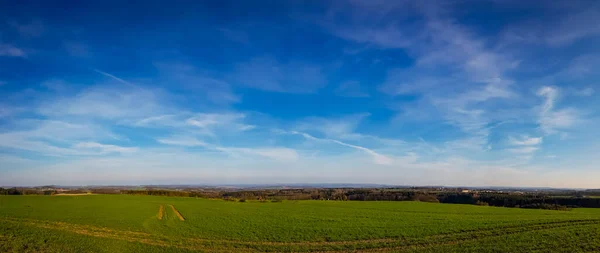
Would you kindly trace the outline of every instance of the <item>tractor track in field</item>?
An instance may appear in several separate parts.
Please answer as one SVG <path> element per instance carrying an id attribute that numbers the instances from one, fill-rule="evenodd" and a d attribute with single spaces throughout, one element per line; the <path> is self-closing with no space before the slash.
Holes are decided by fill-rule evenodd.
<path id="1" fill-rule="evenodd" d="M 168 205 L 170 206 L 172 210 L 181 221 L 185 221 L 185 219 L 181 214 L 173 205 Z"/>
<path id="2" fill-rule="evenodd" d="M 230 250 L 213 248 L 208 247 L 211 245 L 204 245 L 189 243 L 193 241 L 187 240 L 174 241 L 171 239 L 178 239 L 169 237 L 142 232 L 129 231 L 121 230 L 117 230 L 89 225 L 82 225 L 63 222 L 43 221 L 31 219 L 16 219 L 4 218 L 2 221 L 14 223 L 20 225 L 32 226 L 34 227 L 68 232 L 83 235 L 101 238 L 115 239 L 129 242 L 140 243 L 153 246 L 168 247 L 172 247 L 189 250 L 200 250 L 214 252 L 231 252 Z M 242 248 L 240 252 L 254 252 Z"/>
<path id="3" fill-rule="evenodd" d="M 540 224 L 538 225 L 513 226 L 474 232 L 469 232 L 451 233 L 438 235 L 428 236 L 415 240 L 408 240 L 406 244 L 404 245 L 376 247 L 363 249 L 352 249 L 324 251 L 318 251 L 323 253 L 344 252 L 354 252 L 358 253 L 379 252 L 400 252 L 408 250 L 424 249 L 429 248 L 448 245 L 452 245 L 484 239 L 504 236 L 535 231 L 549 230 L 553 229 L 584 226 L 595 225 L 600 224 L 600 220 L 580 220 L 578 221 L 566 221 Z"/>
<path id="4" fill-rule="evenodd" d="M 2 221 L 48 229 L 64 231 L 94 237 L 107 238 L 163 247 L 172 247 L 189 250 L 201 250 L 209 252 L 250 252 L 265 251 L 269 246 L 271 250 L 293 252 L 399 252 L 407 250 L 420 249 L 456 244 L 488 238 L 503 236 L 527 232 L 577 226 L 594 225 L 600 224 L 600 220 L 580 220 L 560 221 L 522 225 L 517 225 L 459 232 L 433 235 L 416 238 L 390 238 L 344 241 L 283 242 L 268 242 L 231 240 L 178 237 L 173 237 L 134 231 L 118 230 L 89 225 L 84 225 L 62 222 L 35 220 L 35 219 L 1 218 Z M 292 249 L 288 247 L 296 247 L 299 249 Z"/>
<path id="5" fill-rule="evenodd" d="M 158 219 L 161 220 L 163 219 L 164 213 L 164 206 L 162 205 L 160 205 L 158 215 Z"/>

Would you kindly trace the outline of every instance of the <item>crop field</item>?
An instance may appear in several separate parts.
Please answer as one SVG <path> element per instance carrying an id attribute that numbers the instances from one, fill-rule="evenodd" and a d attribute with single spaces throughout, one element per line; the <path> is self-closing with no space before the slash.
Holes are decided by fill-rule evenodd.
<path id="1" fill-rule="evenodd" d="M 0 252 L 600 252 L 600 209 L 574 209 L 570 211 L 539 210 L 414 202 L 383 202 L 333 201 L 233 202 L 229 201 L 189 198 L 121 195 L 83 195 L 79 196 L 0 196 Z"/>

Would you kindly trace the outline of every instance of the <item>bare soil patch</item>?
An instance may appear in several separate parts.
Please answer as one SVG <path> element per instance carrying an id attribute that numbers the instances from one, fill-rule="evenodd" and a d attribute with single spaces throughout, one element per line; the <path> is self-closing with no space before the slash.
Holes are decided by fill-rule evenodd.
<path id="1" fill-rule="evenodd" d="M 163 219 L 164 213 L 164 206 L 162 205 L 160 205 L 158 215 L 158 219 L 161 220 Z"/>
<path id="2" fill-rule="evenodd" d="M 169 205 L 172 209 L 173 211 L 181 221 L 184 221 L 185 220 L 183 216 L 181 214 L 173 205 Z"/>

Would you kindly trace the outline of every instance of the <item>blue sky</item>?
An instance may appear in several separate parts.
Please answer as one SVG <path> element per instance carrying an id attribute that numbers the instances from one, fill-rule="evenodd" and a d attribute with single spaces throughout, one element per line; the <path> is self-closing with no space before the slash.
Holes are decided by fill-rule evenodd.
<path id="1" fill-rule="evenodd" d="M 110 1 L 71 3 L 51 1 L 0 2 L 0 185 L 174 184 L 297 183 L 370 183 L 415 185 L 600 187 L 600 114 L 600 2 L 589 1 L 436 1 L 425 4 L 420 1 L 207 1 L 130 4 Z"/>

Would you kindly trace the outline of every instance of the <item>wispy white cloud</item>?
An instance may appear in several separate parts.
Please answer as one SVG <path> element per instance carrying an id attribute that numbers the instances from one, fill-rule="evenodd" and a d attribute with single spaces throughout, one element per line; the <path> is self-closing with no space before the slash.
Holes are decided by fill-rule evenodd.
<path id="1" fill-rule="evenodd" d="M 247 33 L 243 31 L 227 28 L 218 28 L 217 30 L 222 33 L 223 36 L 232 41 L 238 42 L 240 43 L 247 44 L 249 41 L 249 37 Z"/>
<path id="2" fill-rule="evenodd" d="M 245 156 L 235 160 L 230 157 L 220 158 L 212 154 L 203 154 L 184 152 L 175 152 L 167 150 L 147 150 L 122 157 L 95 157 L 73 160 L 65 160 L 57 164 L 38 164 L 27 162 L 27 169 L 17 170 L 0 179 L 0 185 L 20 185 L 65 184 L 71 182 L 80 182 L 80 184 L 105 184 L 109 182 L 122 184 L 173 183 L 179 184 L 196 183 L 216 183 L 220 184 L 235 183 L 303 183 L 312 182 L 353 183 L 376 182 L 386 184 L 417 185 L 450 185 L 507 186 L 574 187 L 594 187 L 600 175 L 595 171 L 566 172 L 550 170 L 543 170 L 538 167 L 530 166 L 518 168 L 501 164 L 454 158 L 450 158 L 434 162 L 414 163 L 410 160 L 397 166 L 371 166 L 352 154 L 333 158 L 327 157 L 291 162 L 273 163 L 269 160 L 255 159 L 251 156 Z M 353 178 L 350 174 L 364 172 L 366 166 L 370 173 L 363 173 Z M 166 176 L 164 170 L 177 171 Z M 320 168 L 311 170 L 306 168 Z"/>
<path id="3" fill-rule="evenodd" d="M 492 122 L 498 122 L 500 119 L 494 117 L 489 111 L 491 108 L 485 107 L 485 102 L 496 99 L 509 99 L 515 97 L 514 93 L 507 88 L 507 84 L 501 80 L 497 80 L 489 83 L 483 87 L 475 87 L 463 93 L 447 97 L 433 97 L 429 99 L 443 114 L 449 124 L 456 126 L 466 133 L 471 135 L 469 142 L 484 149 L 488 149 L 487 140 L 491 130 L 493 127 Z"/>
<path id="4" fill-rule="evenodd" d="M 158 142 L 164 144 L 168 145 L 183 146 L 187 147 L 208 146 L 208 144 L 192 136 L 172 136 L 170 137 L 157 139 Z"/>
<path id="5" fill-rule="evenodd" d="M 0 107 L 0 118 L 5 117 L 11 114 L 11 112 L 6 108 Z"/>
<path id="6" fill-rule="evenodd" d="M 511 145 L 521 146 L 525 146 L 538 145 L 542 143 L 543 137 L 533 137 L 523 136 L 520 138 L 511 137 L 510 136 L 509 141 Z"/>
<path id="7" fill-rule="evenodd" d="M 583 46 L 575 51 L 552 49 L 540 65 L 551 65 L 552 71 L 531 66 L 541 62 L 536 54 L 548 47 L 567 47 L 583 39 L 597 36 L 596 26 L 590 25 L 597 8 L 558 10 L 556 21 L 537 20 L 499 35 L 494 28 L 481 34 L 481 24 L 461 23 L 465 9 L 455 12 L 456 2 L 425 4 L 409 1 L 375 1 L 328 2 L 329 9 L 319 25 L 338 39 L 331 39 L 325 47 L 330 50 L 316 62 L 306 55 L 297 61 L 285 54 L 247 60 L 231 55 L 223 66 L 182 61 L 182 59 L 199 60 L 193 55 L 182 55 L 173 50 L 144 57 L 166 57 L 172 61 L 153 62 L 154 69 L 137 73 L 119 71 L 126 78 L 97 69 L 86 72 L 99 81 L 97 86 L 75 85 L 47 82 L 29 89 L 37 94 L 31 99 L 12 98 L 0 106 L 0 148 L 23 156 L 0 155 L 0 167 L 14 169 L 8 173 L 0 173 L 0 182 L 86 183 L 149 182 L 185 183 L 190 182 L 242 183 L 303 182 L 374 182 L 398 184 L 467 185 L 593 186 L 598 175 L 593 167 L 569 164 L 582 160 L 593 165 L 593 154 L 580 160 L 564 152 L 549 164 L 538 161 L 561 148 L 554 141 L 580 140 L 590 132 L 579 134 L 574 127 L 589 115 L 579 105 L 596 106 L 592 98 L 581 98 L 595 95 L 598 57 Z M 248 92 L 240 86 L 272 92 L 304 93 L 292 101 L 325 101 L 331 95 L 358 97 L 366 104 L 351 115 L 348 111 L 361 105 L 342 108 L 346 116 L 334 116 L 342 103 L 314 113 L 312 117 L 301 112 L 280 110 L 259 112 L 255 103 L 265 92 Z M 35 32 L 35 26 L 19 25 L 21 38 L 0 43 L 0 56 L 26 57 L 38 51 L 28 46 L 36 45 L 31 38 L 47 32 Z M 80 41 L 60 41 L 54 45 L 65 47 L 57 52 L 77 57 L 90 57 L 91 49 Z M 228 27 L 217 30 L 230 40 L 245 43 L 252 33 Z M 525 79 L 545 71 L 554 73 L 550 78 L 530 82 Z M 348 73 L 365 62 L 371 63 L 385 58 L 380 64 L 367 66 L 358 73 Z M 378 89 L 385 94 L 371 93 L 371 82 L 383 80 Z M 339 65 L 320 63 L 340 53 Z M 593 153 L 595 146 L 580 145 L 578 151 Z M 328 81 L 340 78 L 348 81 L 326 88 Z M 527 87 L 551 84 L 531 93 Z M 9 92 L 20 83 L 11 79 Z M 519 50 L 533 44 L 537 50 Z M 579 54 L 573 61 L 563 56 Z M 267 96 L 297 96 L 271 93 Z M 557 173 L 567 167 L 571 173 Z M 351 52 L 342 48 L 361 48 Z M 164 175 L 165 169 L 177 172 Z M 329 98 L 339 102 L 349 99 Z M 36 157 L 34 162 L 23 157 Z M 364 60 L 353 62 L 350 57 Z"/>
<path id="8" fill-rule="evenodd" d="M 557 88 L 548 86 L 544 86 L 539 89 L 536 94 L 539 96 L 544 97 L 545 99 L 540 112 L 545 113 L 550 112 L 553 108 L 556 100 L 558 97 L 558 92 Z"/>
<path id="9" fill-rule="evenodd" d="M 476 37 L 464 27 L 445 18 L 430 16 L 428 21 L 427 30 L 433 38 L 426 48 L 427 49 L 418 60 L 418 65 L 430 66 L 434 66 L 442 64 L 448 66 L 459 66 L 464 73 L 473 81 L 478 82 L 489 82 L 489 80 L 503 79 L 504 71 L 515 66 L 515 62 L 506 56 L 493 51 L 487 48 L 484 40 Z"/>
<path id="10" fill-rule="evenodd" d="M 411 20 L 418 13 L 422 11 L 419 5 L 408 1 L 383 2 L 379 1 L 350 1 L 348 2 L 338 2 L 334 3 L 325 20 L 319 20 L 318 23 L 333 34 L 341 38 L 359 43 L 373 46 L 384 49 L 391 49 L 410 48 L 426 35 L 422 32 L 421 25 Z M 386 24 L 381 21 L 388 15 L 394 15 L 397 17 L 394 24 Z M 335 22 L 338 17 L 344 17 L 342 24 Z"/>
<path id="11" fill-rule="evenodd" d="M 525 146 L 527 147 L 512 148 L 508 150 L 513 153 L 524 154 L 529 154 L 534 152 L 538 150 L 539 149 L 538 147 L 530 146 Z"/>
<path id="12" fill-rule="evenodd" d="M 0 118 L 12 116 L 17 114 L 23 111 L 23 109 L 19 107 L 10 106 L 6 104 L 0 103 Z"/>
<path id="13" fill-rule="evenodd" d="M 96 69 L 91 69 L 94 71 L 100 74 L 115 80 L 124 84 L 131 85 L 132 85 L 131 83 L 124 80 L 112 74 Z"/>
<path id="14" fill-rule="evenodd" d="M 274 160 L 283 161 L 294 161 L 298 160 L 299 156 L 295 150 L 287 148 L 275 147 L 266 147 L 241 148 L 227 147 L 215 147 L 215 149 L 229 154 L 234 156 L 245 155 L 251 155 L 269 158 Z"/>
<path id="15" fill-rule="evenodd" d="M 85 44 L 81 42 L 71 41 L 65 41 L 64 43 L 64 47 L 68 54 L 75 57 L 87 57 L 91 56 L 90 48 Z"/>
<path id="16" fill-rule="evenodd" d="M 428 74 L 430 75 L 421 75 L 420 69 L 412 68 L 409 69 L 394 69 L 388 70 L 385 80 L 379 87 L 380 91 L 392 96 L 412 94 L 420 94 L 429 92 L 439 87 L 443 87 L 449 85 L 455 81 L 453 77 L 443 76 L 433 73 Z"/>
<path id="17" fill-rule="evenodd" d="M 358 81 L 345 81 L 347 82 L 343 82 L 334 90 L 335 94 L 339 96 L 350 97 L 369 97 L 369 93 L 366 91 L 364 89 Z"/>
<path id="18" fill-rule="evenodd" d="M 405 141 L 400 139 L 383 137 L 358 131 L 359 126 L 371 115 L 368 113 L 358 113 L 356 114 L 347 115 L 336 117 L 309 117 L 296 121 L 290 128 L 295 131 L 310 134 L 315 134 L 318 136 L 323 136 L 328 139 L 332 139 L 357 142 L 366 145 L 372 145 L 378 147 L 392 147 L 397 152 L 421 149 L 425 146 L 413 143 L 408 143 Z"/>
<path id="19" fill-rule="evenodd" d="M 361 122 L 371 114 L 367 113 L 358 113 L 356 114 L 348 115 L 336 118 L 332 117 L 327 118 L 319 117 L 309 117 L 301 120 L 294 125 L 294 129 L 302 131 L 314 131 L 324 135 L 330 138 L 339 138 L 344 139 L 361 138 L 355 131 Z"/>
<path id="20" fill-rule="evenodd" d="M 592 87 L 588 87 L 578 90 L 577 90 L 573 93 L 578 96 L 587 97 L 594 95 L 595 91 Z"/>
<path id="21" fill-rule="evenodd" d="M 218 130 L 223 131 L 248 131 L 253 129 L 256 127 L 253 125 L 243 123 L 244 118 L 246 118 L 246 115 L 241 113 L 200 113 L 194 115 L 184 121 L 189 125 L 202 130 L 207 134 L 214 135 L 214 132 Z"/>
<path id="22" fill-rule="evenodd" d="M 596 21 L 600 13 L 599 9 L 592 9 L 594 8 L 570 15 L 562 19 L 559 24 L 551 29 L 549 34 L 546 38 L 546 42 L 550 45 L 555 46 L 565 45 L 586 37 L 595 36 L 600 35 L 600 26 Z"/>
<path id="23" fill-rule="evenodd" d="M 548 86 L 544 86 L 539 89 L 536 94 L 545 99 L 540 109 L 539 114 L 539 118 L 538 122 L 542 130 L 548 134 L 556 133 L 557 129 L 563 129 L 568 128 L 574 125 L 579 119 L 579 113 L 576 109 L 572 108 L 568 108 L 557 110 L 555 110 L 555 105 L 558 99 L 559 95 L 559 90 L 555 87 Z"/>
<path id="24" fill-rule="evenodd" d="M 16 47 L 12 45 L 8 44 L 4 44 L 0 43 L 0 56 L 15 57 L 23 57 L 23 58 L 27 56 L 24 50 Z"/>
<path id="25" fill-rule="evenodd" d="M 208 102 L 219 106 L 237 103 L 241 101 L 241 96 L 235 93 L 231 84 L 221 78 L 217 78 L 214 73 L 208 73 L 185 62 L 155 62 L 154 64 L 160 75 L 159 81 L 175 90 L 182 90 L 194 99 L 194 103 L 204 102 Z"/>
<path id="26" fill-rule="evenodd" d="M 127 126 L 134 127 L 160 129 L 180 134 L 183 133 L 207 136 L 218 137 L 218 135 L 228 133 L 236 133 L 254 130 L 256 127 L 255 125 L 246 123 L 247 119 L 247 115 L 243 113 L 230 111 L 222 112 L 208 112 L 204 113 L 180 112 L 173 108 L 167 108 L 163 111 L 170 111 L 175 112 L 170 114 L 154 115 L 142 118 L 135 118 L 132 120 L 121 120 L 120 123 Z"/>
<path id="27" fill-rule="evenodd" d="M 39 154 L 42 156 L 57 156 L 80 155 L 89 155 L 89 153 L 83 152 L 69 148 L 59 147 L 40 141 L 32 141 L 14 136 L 6 135 L 2 135 L 0 138 L 3 141 L 0 143 L 0 147 L 16 150 L 21 150 L 34 152 Z"/>
<path id="28" fill-rule="evenodd" d="M 69 89 L 68 88 L 69 84 L 61 80 L 55 79 L 54 80 L 50 80 L 42 82 L 40 85 L 40 86 L 45 88 L 51 91 L 58 92 L 63 92 Z"/>
<path id="29" fill-rule="evenodd" d="M 373 157 L 374 161 L 374 163 L 382 165 L 388 165 L 392 164 L 393 160 L 384 155 L 378 153 L 370 149 L 360 146 L 350 144 L 336 140 L 329 140 L 331 141 L 338 144 L 348 147 L 363 151 L 367 153 Z"/>
<path id="30" fill-rule="evenodd" d="M 464 151 L 472 153 L 478 153 L 491 150 L 492 148 L 488 142 L 489 132 L 485 129 L 478 132 L 471 132 L 468 136 L 450 141 L 445 142 L 442 147 L 445 152 L 448 152 L 448 150 L 456 152 L 459 151 Z"/>
<path id="31" fill-rule="evenodd" d="M 535 152 L 539 150 L 543 140 L 543 137 L 530 137 L 525 135 L 517 137 L 511 136 L 508 140 L 511 147 L 506 150 L 509 152 L 522 155 L 521 158 L 525 161 L 529 161 L 532 157 Z"/>
<path id="32" fill-rule="evenodd" d="M 527 43 L 528 44 L 540 44 L 552 47 L 559 47 L 568 46 L 577 41 L 587 38 L 600 36 L 600 27 L 596 21 L 598 15 L 600 15 L 600 7 L 595 4 L 589 4 L 577 6 L 577 4 L 573 4 L 562 10 L 555 10 L 555 15 L 548 15 L 549 18 L 539 18 L 508 26 L 503 33 L 503 43 L 510 45 Z M 556 13 L 559 13 L 560 18 L 556 18 Z"/>
<path id="33" fill-rule="evenodd" d="M 193 136 L 169 136 L 171 137 L 157 139 L 158 142 L 167 145 L 189 147 L 202 147 L 211 150 L 222 152 L 237 158 L 241 156 L 258 156 L 280 161 L 296 161 L 299 157 L 298 153 L 293 149 L 282 147 L 253 147 L 249 148 L 237 147 L 226 147 L 207 143 L 199 140 Z"/>
<path id="34" fill-rule="evenodd" d="M 63 147 L 54 145 L 48 142 L 43 141 L 29 140 L 31 138 L 19 138 L 15 136 L 0 136 L 3 142 L 0 145 L 2 147 L 19 150 L 31 151 L 43 156 L 91 156 L 106 155 L 114 153 L 129 153 L 136 152 L 138 149 L 134 147 L 123 147 L 115 145 L 109 145 L 92 142 L 87 142 L 79 143 L 69 147 Z"/>
<path id="35" fill-rule="evenodd" d="M 126 121 L 123 123 L 130 125 L 138 127 L 172 127 L 181 126 L 184 124 L 183 120 L 180 115 L 174 114 L 166 114 L 164 115 L 151 116 L 132 121 Z"/>
<path id="36" fill-rule="evenodd" d="M 235 82 L 248 87 L 269 91 L 279 92 L 300 93 L 311 93 L 316 91 L 323 87 L 327 84 L 322 68 L 318 65 L 300 62 L 295 62 L 281 63 L 272 58 L 256 58 L 249 62 L 238 64 L 234 71 L 231 75 L 230 79 L 235 80 Z"/>
<path id="37" fill-rule="evenodd" d="M 547 112 L 542 115 L 539 122 L 543 130 L 549 133 L 554 133 L 558 129 L 564 129 L 569 128 L 575 125 L 580 119 L 580 113 L 575 109 L 571 108 L 568 108 L 555 111 Z"/>
<path id="38" fill-rule="evenodd" d="M 415 39 L 413 39 L 416 33 L 411 33 L 399 30 L 395 27 L 391 26 L 384 28 L 356 27 L 345 27 L 336 27 L 332 29 L 334 34 L 342 38 L 354 41 L 360 43 L 370 44 L 385 48 L 407 48 L 411 46 L 415 43 Z"/>
<path id="39" fill-rule="evenodd" d="M 576 80 L 581 79 L 585 80 L 590 78 L 590 77 L 598 74 L 598 65 L 600 62 L 600 54 L 596 53 L 589 53 L 577 57 L 571 60 L 565 68 L 561 70 L 553 76 L 559 77 L 559 80 Z"/>
<path id="40" fill-rule="evenodd" d="M 115 153 L 130 153 L 138 151 L 138 148 L 134 147 L 123 147 L 115 145 L 103 144 L 95 142 L 81 142 L 76 144 L 72 147 L 79 149 L 88 150 L 94 150 L 100 153 L 100 154 Z"/>
<path id="41" fill-rule="evenodd" d="M 20 35 L 28 38 L 32 38 L 39 37 L 44 34 L 45 30 L 46 30 L 44 24 L 39 20 L 32 20 L 31 22 L 27 23 L 20 23 L 16 21 L 12 21 L 8 22 L 11 27 L 16 30 Z"/>
<path id="42" fill-rule="evenodd" d="M 119 150 L 119 146 L 110 145 L 100 146 L 103 145 L 90 140 L 115 140 L 116 136 L 109 131 L 98 126 L 85 124 L 77 124 L 60 121 L 50 120 L 23 120 L 15 122 L 19 130 L 7 131 L 0 134 L 0 146 L 10 149 L 32 151 L 44 156 L 85 155 L 101 155 L 110 153 L 112 151 L 124 152 L 134 150 L 125 148 Z M 76 146 L 77 143 L 82 143 L 83 146 Z M 80 149 L 84 147 L 88 149 Z"/>
<path id="43" fill-rule="evenodd" d="M 55 117 L 65 117 L 72 116 L 101 119 L 118 119 L 129 120 L 146 117 L 158 114 L 165 113 L 169 110 L 165 103 L 161 103 L 160 91 L 153 90 L 135 87 L 136 86 L 128 87 L 101 86 L 87 89 L 73 96 L 68 96 L 53 100 L 43 102 L 38 111 L 43 115 Z"/>
<path id="44" fill-rule="evenodd" d="M 84 123 L 73 123 L 64 121 L 54 120 L 21 119 L 13 122 L 16 130 L 5 132 L 2 134 L 22 138 L 44 139 L 53 141 L 70 140 L 82 140 L 94 138 L 115 139 L 115 135 L 108 131 L 97 125 L 92 125 Z"/>
<path id="45" fill-rule="evenodd" d="M 193 126 L 201 128 L 205 128 L 212 127 L 216 125 L 227 125 L 231 123 L 239 121 L 241 119 L 245 118 L 245 114 L 235 113 L 218 114 L 214 113 L 200 113 L 186 120 L 187 123 Z"/>
<path id="46" fill-rule="evenodd" d="M 535 67 L 539 70 L 542 69 L 551 69 L 553 70 L 539 78 L 532 81 L 532 85 L 546 86 L 554 88 L 561 87 L 560 93 L 564 98 L 572 95 L 584 97 L 594 95 L 595 91 L 593 83 L 600 78 L 600 54 L 594 52 L 576 56 L 571 59 L 566 59 L 559 62 L 544 62 L 540 63 L 536 62 L 539 66 Z"/>
<path id="47" fill-rule="evenodd" d="M 300 135 L 309 140 L 314 141 L 319 141 L 330 142 L 362 151 L 372 156 L 373 160 L 375 164 L 384 165 L 392 165 L 393 160 L 386 156 L 378 153 L 371 149 L 360 146 L 349 144 L 338 140 L 323 138 L 318 138 L 306 133 L 294 131 L 287 132 L 293 134 Z"/>
<path id="48" fill-rule="evenodd" d="M 413 23 L 412 18 L 384 25 L 376 22 L 369 33 L 362 32 L 363 24 L 344 24 L 333 30 L 333 34 L 354 42 L 365 43 L 384 48 L 403 48 L 415 59 L 416 64 L 408 68 L 390 70 L 379 89 L 390 95 L 421 95 L 416 103 L 422 103 L 418 108 L 423 109 L 422 104 L 429 104 L 428 109 L 438 110 L 433 113 L 420 110 L 417 114 L 432 114 L 443 117 L 447 123 L 455 126 L 469 135 L 461 140 L 449 141 L 449 146 L 483 150 L 489 150 L 488 137 L 493 126 L 508 119 L 500 119 L 491 112 L 503 104 L 498 101 L 518 98 L 511 79 L 505 74 L 519 65 L 519 61 L 512 58 L 512 55 L 496 50 L 486 37 L 481 37 L 467 27 L 458 23 L 449 15 L 453 12 L 445 9 L 446 5 L 433 5 L 405 4 L 401 7 L 373 6 L 357 9 L 359 20 L 367 11 L 377 18 L 383 12 L 387 15 L 402 13 L 410 8 L 409 18 L 414 16 L 422 22 Z M 411 38 L 383 40 L 377 38 L 394 38 L 399 36 Z M 407 111 L 407 101 L 401 107 L 403 111 Z M 378 36 L 365 36 L 365 34 L 377 34 Z M 363 21 L 369 26 L 369 18 Z"/>

